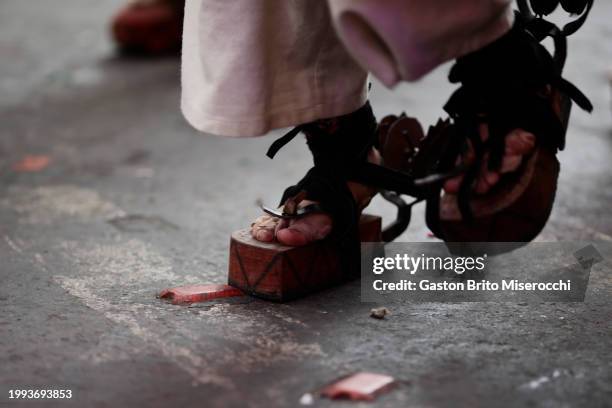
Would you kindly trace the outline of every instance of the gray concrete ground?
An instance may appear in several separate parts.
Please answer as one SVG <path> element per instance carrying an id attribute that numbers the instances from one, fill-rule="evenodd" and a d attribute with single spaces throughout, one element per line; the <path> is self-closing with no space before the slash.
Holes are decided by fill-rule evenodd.
<path id="1" fill-rule="evenodd" d="M 0 337 L 0 406 L 17 406 L 7 395 L 8 388 L 64 388 L 73 390 L 74 399 L 35 404 L 54 406 L 297 406 L 302 395 L 343 374 L 361 369 L 389 373 L 405 381 L 398 389 L 379 399 L 374 406 L 431 407 L 461 406 L 612 407 L 611 275 L 594 272 L 584 304 L 545 303 L 532 305 L 487 303 L 406 305 L 394 307 L 392 318 L 381 322 L 368 317 L 370 305 L 359 302 L 359 284 L 352 284 L 284 305 L 249 299 L 184 307 L 170 305 L 154 298 L 158 290 L 174 285 L 225 281 L 230 231 L 246 226 L 259 212 L 256 201 L 275 202 L 282 188 L 302 175 L 309 161 L 304 145 L 294 142 L 272 162 L 263 155 L 274 136 L 247 140 L 222 139 L 198 134 L 188 127 L 179 113 L 178 60 L 132 60 L 117 58 L 107 37 L 107 21 L 121 1 L 66 0 L 53 2 L 5 0 L 0 5 Z M 612 160 L 612 138 L 607 68 L 612 65 L 612 3 L 598 0 L 589 23 L 572 41 L 567 76 L 588 93 L 597 108 L 591 116 L 575 110 L 567 148 L 560 156 L 563 167 L 557 203 L 552 219 L 539 240 L 612 240 Z M 451 89 L 444 77 L 448 67 L 442 67 L 422 82 L 389 91 L 375 85 L 372 99 L 378 115 L 404 110 L 431 123 Z M 47 154 L 53 159 L 49 167 L 39 173 L 17 173 L 10 166 L 26 154 Z M 428 239 L 420 208 L 403 241 Z M 389 217 L 393 210 L 377 199 L 371 211 Z M 316 406 L 348 405 L 316 400 Z"/>

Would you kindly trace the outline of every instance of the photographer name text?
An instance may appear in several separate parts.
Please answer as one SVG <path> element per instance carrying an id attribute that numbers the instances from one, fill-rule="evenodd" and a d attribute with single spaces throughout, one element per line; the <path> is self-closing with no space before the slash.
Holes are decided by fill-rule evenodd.
<path id="1" fill-rule="evenodd" d="M 417 282 L 406 280 L 402 280 L 395 282 L 385 282 L 379 279 L 373 281 L 373 289 L 377 291 L 501 291 L 571 291 L 571 280 L 560 280 L 556 282 L 522 282 L 515 279 L 498 282 L 492 282 L 484 279 L 479 281 L 473 280 L 467 280 L 460 282 L 451 282 L 447 281 L 437 282 L 433 282 L 425 279 Z"/>

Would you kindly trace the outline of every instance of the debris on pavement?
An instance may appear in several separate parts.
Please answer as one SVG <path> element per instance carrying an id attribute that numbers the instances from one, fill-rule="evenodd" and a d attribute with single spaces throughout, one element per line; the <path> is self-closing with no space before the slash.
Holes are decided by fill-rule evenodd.
<path id="1" fill-rule="evenodd" d="M 370 310 L 370 317 L 377 319 L 385 319 L 386 316 L 391 314 L 389 310 L 385 307 L 381 307 L 377 308 L 374 308 Z"/>
<path id="2" fill-rule="evenodd" d="M 562 376 L 566 376 L 570 374 L 568 370 L 556 369 L 549 375 L 545 375 L 532 380 L 520 386 L 519 389 L 530 390 L 535 390 L 539 388 L 543 385 L 548 383 Z"/>
<path id="3" fill-rule="evenodd" d="M 524 389 L 534 390 L 540 387 L 544 384 L 550 382 L 550 378 L 547 376 L 543 376 L 536 379 L 532 380 L 527 383 L 526 383 L 519 387 L 519 388 Z"/>
<path id="4" fill-rule="evenodd" d="M 26 155 L 19 161 L 15 163 L 12 167 L 13 170 L 17 172 L 37 172 L 42 170 L 50 164 L 51 160 L 49 156 L 45 155 Z"/>
<path id="5" fill-rule="evenodd" d="M 312 405 L 314 402 L 314 398 L 312 394 L 311 393 L 307 393 L 303 395 L 302 396 L 299 401 L 301 405 Z"/>
<path id="6" fill-rule="evenodd" d="M 372 401 L 375 397 L 384 392 L 388 391 L 396 385 L 395 379 L 390 376 L 381 374 L 366 372 L 359 372 L 341 379 L 325 387 L 321 392 L 321 396 L 333 399 L 347 399 L 357 401 Z"/>
<path id="7" fill-rule="evenodd" d="M 216 299 L 240 296 L 244 296 L 244 293 L 240 290 L 228 285 L 222 284 L 209 284 L 207 285 L 191 285 L 166 289 L 159 293 L 159 298 L 170 300 L 174 304 L 180 304 L 202 302 L 208 301 Z"/>

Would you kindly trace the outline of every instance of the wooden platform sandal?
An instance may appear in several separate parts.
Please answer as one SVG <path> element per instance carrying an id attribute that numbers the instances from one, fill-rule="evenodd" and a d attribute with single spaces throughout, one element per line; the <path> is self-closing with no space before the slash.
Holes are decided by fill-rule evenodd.
<path id="1" fill-rule="evenodd" d="M 148 55 L 158 55 L 176 53 L 180 50 L 182 37 L 183 17 L 185 4 L 185 0 L 131 0 L 116 15 L 111 24 L 111 33 L 119 49 L 125 54 Z"/>
<path id="2" fill-rule="evenodd" d="M 385 137 L 385 132 L 377 132 L 377 122 L 368 103 L 354 113 L 335 119 L 332 131 L 321 121 L 300 125 L 272 144 L 267 155 L 272 158 L 286 144 L 300 133 L 304 133 L 309 148 L 313 155 L 314 165 L 300 181 L 286 190 L 280 202 L 280 209 L 262 208 L 267 214 L 283 219 L 293 219 L 317 212 L 324 212 L 333 219 L 332 231 L 325 239 L 300 247 L 290 247 L 274 243 L 261 242 L 252 238 L 249 230 L 236 231 L 232 236 L 230 248 L 229 283 L 252 295 L 272 300 L 283 301 L 296 298 L 358 277 L 360 270 L 360 242 L 369 241 L 376 242 L 393 240 L 405 230 L 410 220 L 410 205 L 403 201 L 398 194 L 411 194 L 418 190 L 407 175 L 368 162 L 367 157 L 373 147 L 379 147 L 379 136 Z M 398 207 L 398 219 L 382 230 L 380 217 L 361 214 L 365 203 L 356 203 L 347 185 L 350 180 L 383 191 L 383 196 Z M 319 203 L 300 207 L 300 203 L 307 199 Z"/>
<path id="3" fill-rule="evenodd" d="M 580 91 L 561 76 L 566 57 L 567 36 L 575 32 L 584 22 L 593 2 L 560 2 L 567 11 L 582 13 L 579 18 L 560 29 L 541 16 L 555 8 L 534 7 L 538 15 L 533 14 L 526 1 L 521 1 L 515 24 L 511 31 L 491 45 L 457 60 L 450 73 L 450 81 L 461 85 L 445 106 L 450 118 L 439 122 L 424 135 L 416 119 L 390 116 L 381 121 L 381 127 L 387 134 L 386 148 L 392 152 L 383 152 L 387 166 L 408 173 L 423 190 L 420 196 L 427 201 L 426 222 L 436 236 L 447 242 L 510 242 L 525 243 L 535 238 L 546 224 L 553 206 L 560 167 L 556 157 L 557 151 L 563 149 L 572 102 L 590 113 L 592 105 Z M 536 148 L 524 158 L 518 170 L 503 175 L 490 192 L 481 195 L 474 193 L 474 184 L 486 158 L 490 170 L 499 170 L 504 153 L 506 135 L 516 129 L 521 129 L 536 135 Z M 463 179 L 458 194 L 442 193 L 443 181 L 461 172 Z M 469 163 L 457 164 L 457 158 L 465 154 L 469 147 L 475 158 Z M 553 38 L 555 51 L 553 56 L 540 43 L 547 37 Z M 480 140 L 483 124 L 489 129 L 487 141 Z M 532 0 L 532 7 L 539 2 Z"/>

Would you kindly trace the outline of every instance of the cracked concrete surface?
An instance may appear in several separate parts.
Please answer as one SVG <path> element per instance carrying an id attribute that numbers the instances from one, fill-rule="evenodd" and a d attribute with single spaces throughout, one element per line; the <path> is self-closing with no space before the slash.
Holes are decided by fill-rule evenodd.
<path id="1" fill-rule="evenodd" d="M 230 232 L 247 225 L 259 213 L 256 202 L 275 202 L 279 193 L 308 169 L 309 159 L 303 144 L 293 143 L 273 162 L 263 155 L 274 136 L 246 140 L 224 139 L 197 134 L 186 125 L 178 110 L 178 60 L 133 60 L 116 58 L 107 37 L 107 21 L 122 1 L 64 0 L 52 4 L 6 0 L 0 6 L 0 284 L 0 406 L 19 405 L 6 399 L 8 388 L 72 388 L 74 399 L 49 406 L 298 406 L 301 396 L 344 374 L 363 369 L 386 373 L 403 380 L 399 388 L 379 399 L 374 406 L 460 407 L 491 406 L 577 407 L 612 407 L 611 277 L 604 269 L 593 275 L 585 303 L 497 304 L 493 303 L 441 304 L 430 303 L 394 306 L 388 320 L 370 319 L 372 304 L 360 303 L 358 282 L 287 304 L 273 304 L 249 298 L 184 307 L 161 302 L 154 295 L 167 286 L 225 281 Z M 612 240 L 612 160 L 612 124 L 607 70 L 612 64 L 611 4 L 599 0 L 587 25 L 572 40 L 566 76 L 588 93 L 597 108 L 590 116 L 575 109 L 566 150 L 559 155 L 563 168 L 554 215 L 539 240 Z M 391 92 L 375 85 L 372 98 L 377 115 L 404 110 L 428 124 L 442 114 L 440 107 L 451 90 L 445 79 L 446 65 L 418 84 L 402 85 Z M 10 167 L 28 153 L 50 155 L 51 164 L 39 173 L 15 173 Z M 427 233 L 420 207 L 402 240 L 426 241 Z M 390 219 L 394 210 L 377 198 L 369 210 Z M 315 406 L 346 405 L 315 399 Z"/>

